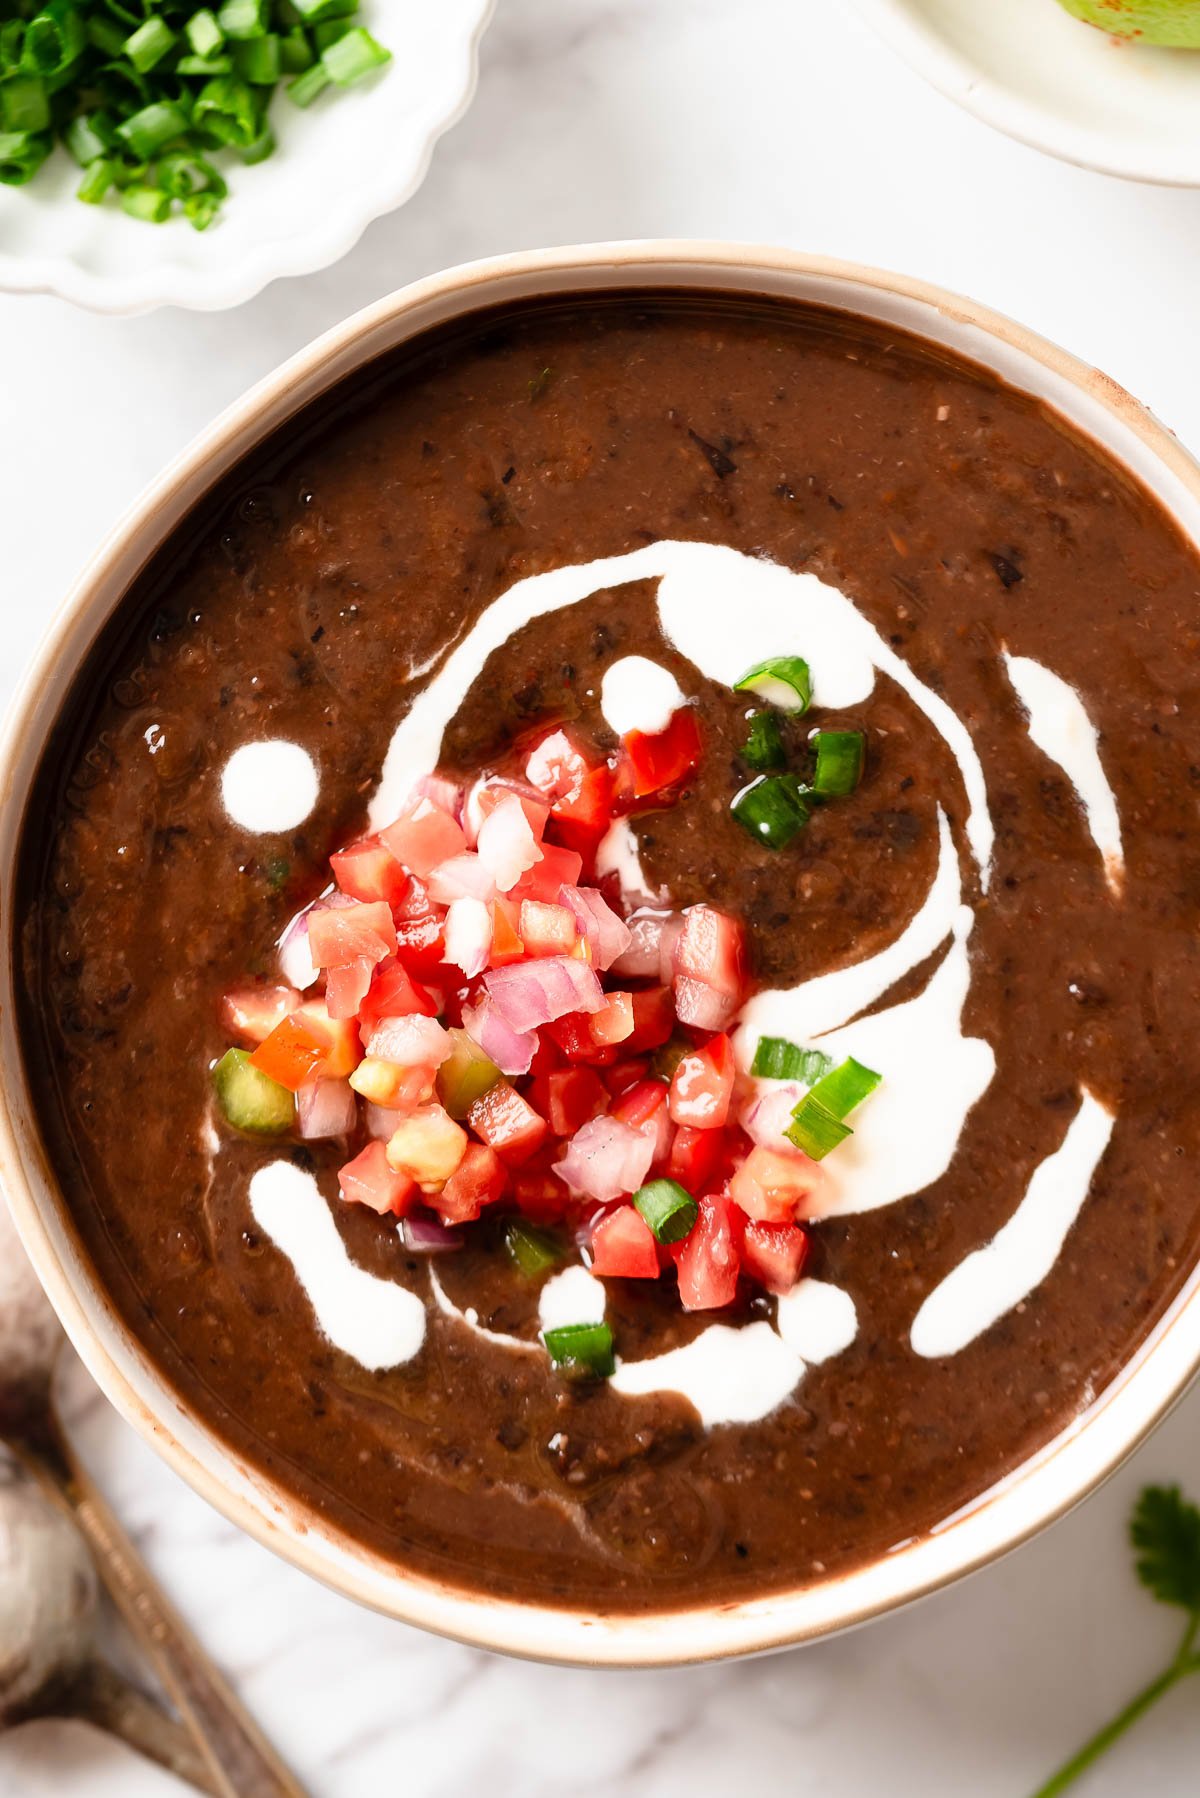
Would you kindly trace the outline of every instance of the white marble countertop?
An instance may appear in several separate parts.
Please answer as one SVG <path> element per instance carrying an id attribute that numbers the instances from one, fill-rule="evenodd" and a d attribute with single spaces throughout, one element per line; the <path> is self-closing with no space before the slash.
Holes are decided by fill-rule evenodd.
<path id="1" fill-rule="evenodd" d="M 0 595 L 6 646 L 0 692 L 6 698 L 50 611 L 110 522 L 171 454 L 252 380 L 344 314 L 413 277 L 475 255 L 541 243 L 666 234 L 771 240 L 911 271 L 991 301 L 1098 363 L 1153 406 L 1191 445 L 1200 445 L 1200 363 L 1195 350 L 1200 264 L 1200 193 L 1143 189 L 1059 165 L 994 134 L 921 85 L 835 0 L 499 0 L 473 111 L 439 146 L 427 184 L 405 210 L 375 225 L 337 268 L 274 287 L 237 313 L 102 320 L 49 300 L 0 298 Z M 70 1369 L 70 1416 L 86 1454 L 150 1561 L 318 1798 L 454 1798 L 483 1784 L 503 1798 L 716 1798 L 734 1788 L 774 1796 L 1020 1798 L 1167 1657 L 1175 1623 L 1135 1589 L 1124 1539 L 1125 1515 L 1142 1480 L 1175 1477 L 1200 1494 L 1200 1393 L 1195 1394 L 1121 1475 L 1081 1511 L 1001 1565 L 903 1615 L 827 1645 L 754 1663 L 663 1675 L 592 1674 L 523 1666 L 442 1643 L 350 1607 L 237 1534 L 171 1475 Z M 166 1798 L 180 1787 L 78 1725 L 36 1724 L 0 1740 L 1 1798 Z M 1195 1793 L 1200 1742 L 1200 1688 L 1174 1693 L 1082 1789 L 1092 1798 Z"/>

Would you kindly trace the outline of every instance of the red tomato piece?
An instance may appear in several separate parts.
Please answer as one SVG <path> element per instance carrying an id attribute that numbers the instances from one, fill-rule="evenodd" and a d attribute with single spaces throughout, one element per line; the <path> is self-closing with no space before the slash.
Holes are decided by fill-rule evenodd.
<path id="1" fill-rule="evenodd" d="M 391 1213 L 398 1217 L 406 1216 L 419 1194 L 416 1183 L 405 1174 L 391 1167 L 387 1160 L 385 1144 L 381 1141 L 373 1141 L 339 1171 L 340 1196 L 344 1201 L 361 1203 L 380 1214 Z"/>
<path id="2" fill-rule="evenodd" d="M 618 1097 L 639 1082 L 646 1078 L 649 1064 L 647 1059 L 638 1057 L 616 1062 L 604 1072 L 603 1080 L 608 1092 L 614 1097 Z"/>
<path id="3" fill-rule="evenodd" d="M 651 734 L 633 730 L 621 738 L 628 764 L 632 772 L 634 796 L 639 799 L 659 794 L 682 783 L 699 764 L 703 751 L 695 708 L 683 707 L 674 712 L 664 732 Z"/>
<path id="4" fill-rule="evenodd" d="M 682 1057 L 672 1079 L 670 1091 L 670 1113 L 674 1123 L 698 1129 L 722 1129 L 727 1122 L 734 1087 L 735 1067 L 732 1045 L 727 1035 L 713 1036 L 702 1048 L 691 1051 Z"/>
<path id="5" fill-rule="evenodd" d="M 568 1137 L 605 1109 L 609 1094 L 600 1078 L 590 1067 L 576 1066 L 555 1069 L 539 1077 L 533 1084 L 533 1094 L 554 1135 L 561 1138 Z"/>
<path id="6" fill-rule="evenodd" d="M 423 878 L 441 863 L 464 852 L 467 848 L 466 835 L 456 820 L 425 796 L 408 805 L 397 820 L 379 833 L 383 842 L 397 860 L 413 873 Z"/>
<path id="7" fill-rule="evenodd" d="M 548 1123 L 508 1081 L 500 1080 L 474 1102 L 467 1114 L 467 1123 L 477 1136 L 508 1163 L 518 1165 L 528 1159 L 545 1140 L 549 1131 Z"/>
<path id="8" fill-rule="evenodd" d="M 412 971 L 423 977 L 429 977 L 444 961 L 444 936 L 442 914 L 430 911 L 420 916 L 411 918 L 397 917 L 395 926 L 399 953 Z"/>
<path id="9" fill-rule="evenodd" d="M 250 1064 L 266 1076 L 294 1093 L 324 1070 L 330 1051 L 329 1040 L 294 1013 L 283 1019 L 250 1056 Z"/>
<path id="10" fill-rule="evenodd" d="M 382 901 L 390 907 L 400 904 L 406 896 L 411 883 L 409 874 L 378 836 L 368 836 L 329 857 L 336 884 L 341 892 L 363 902 Z"/>
<path id="11" fill-rule="evenodd" d="M 773 1293 L 785 1293 L 795 1286 L 807 1258 L 810 1242 L 805 1232 L 794 1224 L 772 1224 L 749 1219 L 745 1225 L 743 1241 L 743 1266 L 746 1274 Z"/>
<path id="12" fill-rule="evenodd" d="M 698 1221 L 675 1253 L 680 1299 L 684 1308 L 690 1311 L 722 1308 L 732 1303 L 736 1295 L 740 1259 L 743 1219 L 737 1207 L 724 1196 L 700 1197 Z"/>
<path id="13" fill-rule="evenodd" d="M 293 988 L 279 985 L 253 987 L 232 990 L 223 996 L 220 1009 L 222 1026 L 229 1035 L 257 1044 L 265 1040 L 277 1026 L 302 1004 L 301 994 Z"/>
<path id="14" fill-rule="evenodd" d="M 569 1013 L 544 1027 L 542 1034 L 543 1040 L 548 1036 L 569 1062 L 587 1062 L 597 1066 L 608 1065 L 617 1058 L 617 1047 L 598 1045 L 591 1034 L 589 1014 Z"/>
<path id="15" fill-rule="evenodd" d="M 676 1129 L 667 1166 L 667 1174 L 693 1193 L 717 1184 L 716 1175 L 727 1148 L 727 1140 L 723 1132 L 712 1129 L 697 1129 L 684 1125 Z"/>
<path id="16" fill-rule="evenodd" d="M 400 960 L 391 957 L 379 965 L 373 973 L 368 991 L 360 1005 L 358 1016 L 363 1029 L 369 1037 L 382 1018 L 415 1015 L 436 1016 L 438 1008 L 434 999 L 411 975 Z"/>
<path id="17" fill-rule="evenodd" d="M 707 905 L 689 907 L 683 914 L 683 927 L 674 947 L 674 972 L 677 977 L 694 979 L 729 997 L 740 999 L 744 983 L 744 953 L 742 928 L 737 921 Z"/>
<path id="18" fill-rule="evenodd" d="M 474 790 L 473 798 L 480 823 L 488 816 L 502 800 L 515 795 L 519 802 L 536 840 L 540 842 L 549 816 L 549 807 L 533 788 L 499 777 L 480 783 Z"/>
<path id="19" fill-rule="evenodd" d="M 594 1041 L 603 1046 L 608 1046 L 627 1042 L 634 1033 L 634 1008 L 632 995 L 627 992 L 613 992 L 606 995 L 606 1002 L 602 1009 L 590 1015 L 589 1022 L 590 1031 Z"/>
<path id="20" fill-rule="evenodd" d="M 397 939 L 390 907 L 381 901 L 339 907 L 316 905 L 308 913 L 308 942 L 314 965 L 326 971 L 364 962 L 373 967 L 397 950 Z"/>
<path id="21" fill-rule="evenodd" d="M 611 1115 L 634 1128 L 640 1128 L 655 1119 L 658 1113 L 668 1102 L 668 1089 L 664 1083 L 656 1079 L 646 1079 L 627 1090 L 611 1107 Z"/>
<path id="22" fill-rule="evenodd" d="M 571 1195 L 562 1180 L 545 1169 L 533 1169 L 527 1167 L 517 1170 L 512 1177 L 512 1189 L 514 1202 L 521 1213 L 534 1221 L 548 1224 L 558 1222 L 565 1216 L 571 1202 Z"/>
<path id="23" fill-rule="evenodd" d="M 503 1195 L 507 1182 L 506 1171 L 496 1153 L 485 1144 L 471 1143 L 454 1171 L 438 1193 L 426 1196 L 425 1202 L 437 1211 L 444 1222 L 452 1224 L 477 1220 L 483 1207 L 496 1203 Z"/>
<path id="24" fill-rule="evenodd" d="M 536 957 L 571 954 L 578 940 L 578 931 L 574 914 L 564 906 L 537 900 L 522 900 L 519 911 L 518 934 L 527 954 Z"/>
<path id="25" fill-rule="evenodd" d="M 508 965 L 523 958 L 525 954 L 525 947 L 518 929 L 520 907 L 503 895 L 497 895 L 492 905 L 493 927 L 493 938 L 489 961 L 491 967 L 498 967 Z"/>
<path id="26" fill-rule="evenodd" d="M 660 986 L 636 991 L 632 994 L 633 1014 L 633 1030 L 625 1045 L 632 1050 L 646 1051 L 659 1047 L 670 1039 L 675 1023 L 675 1011 L 672 990 L 667 987 Z"/>
<path id="27" fill-rule="evenodd" d="M 817 1189 L 821 1180 L 820 1170 L 815 1163 L 799 1153 L 782 1153 L 756 1145 L 733 1175 L 729 1184 L 729 1195 L 748 1216 L 767 1223 L 789 1223 L 801 1214 L 805 1202 Z"/>
<path id="28" fill-rule="evenodd" d="M 612 770 L 606 765 L 591 768 L 582 776 L 577 788 L 572 794 L 557 801 L 551 808 L 551 821 L 557 837 L 568 846 L 589 856 L 612 822 L 613 812 L 614 778 Z"/>
<path id="29" fill-rule="evenodd" d="M 622 1205 L 601 1218 L 594 1227 L 591 1238 L 592 1272 L 601 1277 L 656 1279 L 661 1271 L 656 1242 L 651 1230 L 632 1205 Z"/>
<path id="30" fill-rule="evenodd" d="M 583 865 L 581 855 L 574 850 L 543 842 L 541 860 L 525 873 L 509 895 L 518 902 L 527 899 L 556 904 L 562 885 L 578 885 Z"/>

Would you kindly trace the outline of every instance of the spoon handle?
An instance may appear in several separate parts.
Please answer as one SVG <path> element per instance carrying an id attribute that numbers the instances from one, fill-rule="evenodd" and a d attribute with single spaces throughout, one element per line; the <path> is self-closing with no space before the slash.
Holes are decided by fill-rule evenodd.
<path id="1" fill-rule="evenodd" d="M 100 1575 L 122 1617 L 152 1662 L 178 1712 L 193 1729 L 218 1798 L 307 1798 L 303 1788 L 286 1768 L 152 1576 L 72 1450 L 53 1411 L 35 1441 L 24 1444 L 31 1465 L 65 1502 L 92 1550 Z"/>

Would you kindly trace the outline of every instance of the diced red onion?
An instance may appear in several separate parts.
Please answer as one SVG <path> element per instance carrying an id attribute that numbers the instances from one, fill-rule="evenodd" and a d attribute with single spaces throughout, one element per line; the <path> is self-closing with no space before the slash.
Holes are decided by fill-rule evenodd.
<path id="1" fill-rule="evenodd" d="M 453 1045 L 449 1033 L 435 1019 L 419 1014 L 384 1017 L 371 1033 L 367 1043 L 367 1055 L 404 1067 L 438 1067 L 450 1055 Z"/>
<path id="2" fill-rule="evenodd" d="M 632 943 L 631 933 L 625 922 L 612 911 L 601 895 L 592 889 L 571 885 L 562 885 L 558 901 L 571 911 L 591 950 L 593 965 L 601 970 L 608 970 Z"/>
<path id="3" fill-rule="evenodd" d="M 742 1128 L 756 1145 L 776 1150 L 791 1147 L 784 1135 L 785 1128 L 792 1120 L 792 1113 L 806 1090 L 796 1082 L 773 1084 L 769 1090 L 764 1088 L 741 1108 L 738 1120 Z"/>
<path id="4" fill-rule="evenodd" d="M 452 857 L 435 867 L 428 876 L 427 885 L 429 895 L 436 903 L 448 905 L 458 898 L 471 897 L 488 904 L 495 896 L 496 882 L 493 874 L 477 853 L 467 852 Z"/>
<path id="5" fill-rule="evenodd" d="M 515 794 L 502 799 L 482 821 L 478 834 L 478 857 L 491 874 L 499 891 L 508 892 L 542 857 L 542 852 L 519 798 Z"/>
<path id="6" fill-rule="evenodd" d="M 356 1094 L 345 1079 L 314 1079 L 299 1089 L 296 1096 L 299 1135 L 306 1141 L 347 1135 L 354 1127 L 358 1116 Z"/>
<path id="7" fill-rule="evenodd" d="M 630 943 L 611 965 L 611 972 L 620 976 L 661 980 L 663 957 L 661 946 L 664 933 L 671 922 L 679 919 L 679 913 L 638 907 L 625 921 L 630 934 Z M 673 977 L 669 971 L 665 979 L 669 980 Z"/>
<path id="8" fill-rule="evenodd" d="M 449 1226 L 432 1217 L 415 1213 L 402 1220 L 399 1228 L 405 1249 L 410 1253 L 421 1254 L 437 1254 L 461 1249 L 465 1243 L 461 1228 Z"/>
<path id="9" fill-rule="evenodd" d="M 484 985 L 496 1009 L 513 1029 L 522 1032 L 533 1031 L 572 1012 L 597 1012 L 607 1002 L 595 972 L 583 961 L 573 957 L 553 956 L 493 969 L 484 976 Z"/>
<path id="10" fill-rule="evenodd" d="M 433 774 L 421 777 L 414 783 L 409 798 L 408 805 L 422 797 L 426 798 L 435 806 L 458 821 L 464 796 L 462 787 L 447 778 Z"/>
<path id="11" fill-rule="evenodd" d="M 506 793 L 514 793 L 522 803 L 536 838 L 540 840 L 547 816 L 547 802 L 538 790 L 527 782 L 508 776 L 489 775 L 478 778 L 466 792 L 462 810 L 461 821 L 469 846 L 476 846 L 479 832 L 484 821 L 498 797 Z M 489 796 L 493 804 L 484 803 Z"/>
<path id="12" fill-rule="evenodd" d="M 364 1106 L 366 1128 L 373 1139 L 387 1141 L 394 1134 L 398 1123 L 397 1112 L 368 1101 Z"/>
<path id="13" fill-rule="evenodd" d="M 462 1009 L 463 1027 L 482 1050 L 506 1075 L 514 1076 L 528 1073 L 537 1045 L 535 1034 L 518 1032 L 505 1020 L 488 997 L 484 996 L 476 1006 Z"/>
<path id="14" fill-rule="evenodd" d="M 467 979 L 480 974 L 487 966 L 492 945 L 493 921 L 488 905 L 475 897 L 461 897 L 450 903 L 444 922 L 444 961 L 461 968 Z"/>
<path id="15" fill-rule="evenodd" d="M 736 998 L 721 993 L 705 983 L 686 976 L 677 976 L 674 981 L 674 998 L 677 1017 L 681 1023 L 702 1029 L 714 1031 L 722 1030 L 738 1010 Z"/>
<path id="16" fill-rule="evenodd" d="M 556 731 L 542 741 L 527 759 L 525 771 L 527 778 L 536 790 L 549 799 L 556 800 L 577 797 L 578 773 L 582 767 L 581 756 L 562 731 Z"/>
<path id="17" fill-rule="evenodd" d="M 681 913 L 669 913 L 664 923 L 659 945 L 660 957 L 659 978 L 663 984 L 671 984 L 675 976 L 674 963 L 675 948 L 684 930 L 684 919 Z"/>
<path id="18" fill-rule="evenodd" d="M 555 1165 L 554 1170 L 574 1192 L 605 1202 L 636 1191 L 645 1181 L 655 1154 L 655 1141 L 652 1135 L 609 1116 L 601 1116 L 584 1124 L 569 1141 L 565 1154 Z"/>
<path id="19" fill-rule="evenodd" d="M 289 985 L 303 991 L 315 984 L 320 974 L 313 962 L 308 941 L 308 913 L 310 908 L 306 907 L 290 921 L 278 942 L 278 959 L 281 972 Z"/>

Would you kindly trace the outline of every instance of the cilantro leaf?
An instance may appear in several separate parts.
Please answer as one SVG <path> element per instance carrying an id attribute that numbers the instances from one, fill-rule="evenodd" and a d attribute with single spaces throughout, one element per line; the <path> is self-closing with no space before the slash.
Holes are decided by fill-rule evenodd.
<path id="1" fill-rule="evenodd" d="M 1143 1489 L 1130 1524 L 1131 1541 L 1137 1553 L 1136 1570 L 1139 1579 L 1158 1601 L 1200 1613 L 1200 1508 L 1183 1498 L 1178 1486 L 1153 1486 Z"/>

